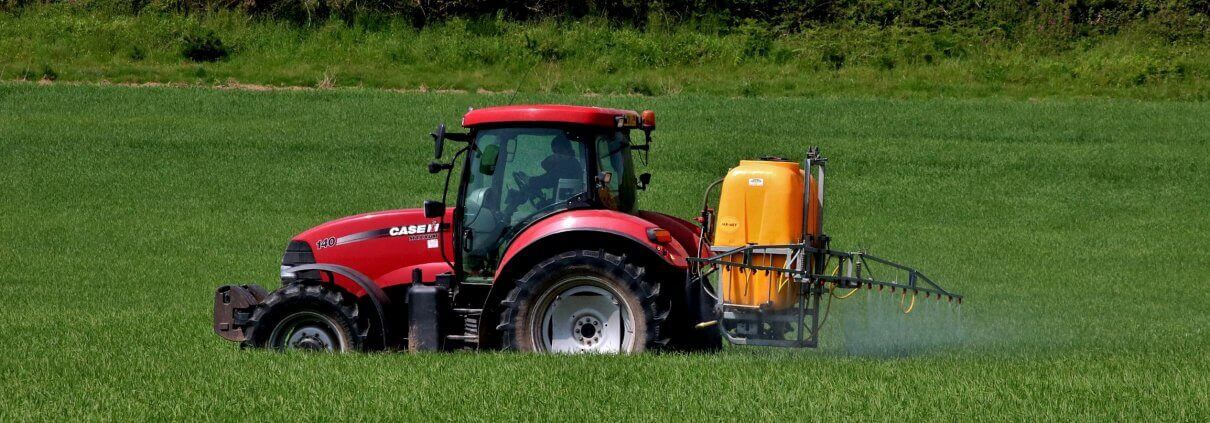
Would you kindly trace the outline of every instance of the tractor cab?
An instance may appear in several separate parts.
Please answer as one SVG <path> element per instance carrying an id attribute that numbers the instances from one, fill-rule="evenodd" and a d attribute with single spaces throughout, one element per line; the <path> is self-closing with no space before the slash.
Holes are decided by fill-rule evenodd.
<path id="1" fill-rule="evenodd" d="M 462 177 L 458 185 L 453 227 L 456 261 L 463 278 L 490 281 L 508 244 L 530 225 L 552 214 L 571 209 L 605 209 L 631 214 L 636 212 L 636 190 L 645 187 L 650 175 L 636 176 L 632 150 L 647 150 L 655 114 L 645 111 L 646 119 L 632 111 L 576 106 L 509 106 L 473 110 L 464 117 L 463 124 L 471 132 L 463 134 L 446 133 L 442 127 L 433 135 L 437 145 L 436 158 L 440 158 L 444 139 L 467 142 L 455 156 L 467 155 L 462 162 Z M 644 131 L 645 143 L 634 144 L 631 133 L 635 128 Z M 453 170 L 454 164 L 433 163 L 430 170 Z"/>

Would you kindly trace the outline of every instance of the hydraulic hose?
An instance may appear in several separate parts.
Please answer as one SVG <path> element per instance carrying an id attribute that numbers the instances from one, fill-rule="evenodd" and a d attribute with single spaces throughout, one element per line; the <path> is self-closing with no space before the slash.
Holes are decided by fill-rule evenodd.
<path id="1" fill-rule="evenodd" d="M 848 293 L 838 296 L 835 293 L 835 287 L 831 288 L 828 293 L 833 297 L 843 300 L 848 298 L 855 294 L 861 287 L 854 288 Z M 837 265 L 833 272 L 833 276 L 838 276 L 841 265 L 841 263 L 837 263 Z"/>
<path id="2" fill-rule="evenodd" d="M 707 188 L 704 193 L 703 200 L 703 205 L 702 209 L 704 210 L 708 208 L 709 202 L 709 197 L 710 193 L 714 188 L 716 186 L 720 184 L 724 181 L 724 178 L 720 178 L 710 184 Z"/>
<path id="3" fill-rule="evenodd" d="M 821 329 L 828 320 L 830 313 L 830 309 L 833 297 L 842 299 L 847 298 L 857 291 L 855 290 L 842 297 L 837 297 L 834 292 L 836 287 L 834 285 L 829 288 L 829 295 L 823 316 L 818 326 Z M 840 264 L 839 262 L 833 272 L 833 276 L 839 275 Z"/>
<path id="4" fill-rule="evenodd" d="M 823 326 L 827 322 L 830 315 L 830 310 L 832 299 L 836 296 L 831 294 L 828 298 L 823 316 L 823 317 L 818 325 L 818 330 L 822 330 Z"/>
<path id="5" fill-rule="evenodd" d="M 905 314 L 909 314 L 913 310 L 916 303 L 916 296 L 914 293 L 911 297 L 910 303 L 907 308 L 902 312 Z M 901 300 L 900 307 L 902 308 L 903 304 L 906 299 L 907 295 L 905 290 L 902 295 Z"/>
<path id="6" fill-rule="evenodd" d="M 708 238 L 712 235 L 707 232 L 712 228 L 708 227 L 713 222 L 702 221 L 702 233 L 699 239 L 699 250 L 708 249 L 708 244 L 713 241 Z M 709 202 L 710 194 L 713 189 L 724 181 L 724 179 L 720 178 L 709 185 L 704 192 L 702 206 L 703 217 L 704 218 L 709 207 Z"/>
<path id="7" fill-rule="evenodd" d="M 856 293 L 860 288 L 853 288 L 850 292 L 839 296 L 835 295 L 834 290 L 832 292 L 832 296 L 836 298 L 841 300 L 846 299 L 850 297 Z"/>
<path id="8" fill-rule="evenodd" d="M 709 235 L 708 231 L 710 228 L 706 227 L 708 222 L 703 222 L 701 235 L 698 240 L 698 249 L 696 253 L 700 254 L 704 251 L 709 252 Z M 724 179 L 720 178 L 709 185 L 704 192 L 702 212 L 708 209 L 710 192 L 718 185 L 722 183 Z M 711 293 L 706 288 L 706 282 L 704 277 L 702 277 L 702 291 L 715 300 L 721 302 L 720 298 L 721 294 L 717 296 Z"/>

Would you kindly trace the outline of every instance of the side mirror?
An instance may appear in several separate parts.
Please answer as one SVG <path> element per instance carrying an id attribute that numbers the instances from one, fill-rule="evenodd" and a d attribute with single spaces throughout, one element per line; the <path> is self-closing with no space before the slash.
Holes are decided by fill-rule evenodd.
<path id="1" fill-rule="evenodd" d="M 653 176 L 649 173 L 644 172 L 638 176 L 639 182 L 640 183 L 639 188 L 645 190 L 650 183 L 652 177 Z"/>
<path id="2" fill-rule="evenodd" d="M 499 146 L 495 145 L 487 145 L 481 150 L 479 172 L 484 175 L 493 175 L 498 161 L 499 151 Z"/>
<path id="3" fill-rule="evenodd" d="M 434 159 L 440 159 L 443 153 L 443 146 L 446 135 L 446 128 L 444 123 L 441 123 L 436 130 L 436 132 L 430 134 L 434 141 Z"/>
<path id="4" fill-rule="evenodd" d="M 445 164 L 435 161 L 431 161 L 427 166 L 428 172 L 432 174 L 438 173 L 444 170 L 451 169 L 453 168 L 453 163 Z"/>
<path id="5" fill-rule="evenodd" d="M 445 204 L 439 201 L 431 200 L 426 200 L 423 205 L 424 216 L 431 219 L 443 217 L 445 213 Z"/>

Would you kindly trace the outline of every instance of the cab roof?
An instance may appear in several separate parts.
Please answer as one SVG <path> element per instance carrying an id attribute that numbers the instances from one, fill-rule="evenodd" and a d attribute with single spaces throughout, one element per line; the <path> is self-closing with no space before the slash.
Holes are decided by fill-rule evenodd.
<path id="1" fill-rule="evenodd" d="M 634 123 L 639 119 L 639 115 L 636 111 L 595 107 L 567 105 L 546 104 L 542 105 L 517 105 L 492 107 L 471 110 L 463 117 L 462 126 L 468 128 L 480 126 L 499 124 L 532 123 L 553 123 L 583 125 L 614 128 L 619 126 L 617 120 L 620 117 Z"/>

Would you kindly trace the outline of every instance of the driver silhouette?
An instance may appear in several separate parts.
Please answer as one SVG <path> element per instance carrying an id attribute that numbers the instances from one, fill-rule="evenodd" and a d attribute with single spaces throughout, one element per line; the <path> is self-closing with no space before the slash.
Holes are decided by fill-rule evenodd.
<path id="1" fill-rule="evenodd" d="M 540 195 L 545 189 L 551 189 L 552 195 L 551 199 L 556 199 L 559 179 L 583 179 L 585 175 L 584 165 L 576 154 L 569 139 L 563 134 L 559 134 L 550 141 L 551 155 L 542 160 L 541 165 L 544 173 L 530 178 L 530 188 L 535 191 L 530 194 Z"/>
<path id="2" fill-rule="evenodd" d="M 559 201 L 567 200 L 559 195 L 560 181 L 574 180 L 576 185 L 562 188 L 574 188 L 577 192 L 583 190 L 583 182 L 586 177 L 585 168 L 582 157 L 576 153 L 571 140 L 564 134 L 560 133 L 550 140 L 551 153 L 540 162 L 541 174 L 530 176 L 520 172 L 515 172 L 514 176 L 517 182 L 518 193 L 509 197 L 519 199 L 511 203 L 505 211 L 505 216 L 509 216 L 509 221 L 513 221 L 518 207 L 527 202 L 531 204 L 538 210 L 552 205 Z"/>

